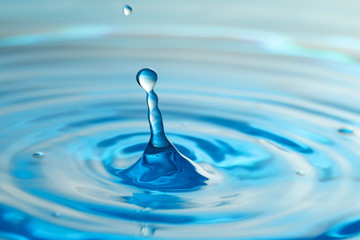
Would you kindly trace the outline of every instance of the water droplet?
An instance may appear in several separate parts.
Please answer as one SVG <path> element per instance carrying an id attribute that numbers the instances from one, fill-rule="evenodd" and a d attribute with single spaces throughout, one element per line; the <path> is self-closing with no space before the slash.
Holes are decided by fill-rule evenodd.
<path id="1" fill-rule="evenodd" d="M 306 174 L 305 173 L 301 171 L 297 171 L 296 174 L 298 176 L 305 176 Z"/>
<path id="2" fill-rule="evenodd" d="M 338 132 L 342 134 L 347 135 L 354 134 L 354 130 L 349 128 L 342 128 L 338 129 Z"/>
<path id="3" fill-rule="evenodd" d="M 45 156 L 45 154 L 41 152 L 35 152 L 34 154 L 33 152 L 33 157 L 36 158 L 44 158 Z"/>
<path id="4" fill-rule="evenodd" d="M 148 118 L 151 134 L 150 139 L 140 159 L 127 169 L 120 171 L 114 168 L 114 174 L 122 179 L 122 182 L 130 185 L 152 190 L 171 191 L 191 191 L 206 185 L 208 180 L 211 180 L 207 176 L 209 175 L 203 168 L 180 153 L 176 148 L 167 138 L 164 129 L 162 116 L 158 104 L 158 99 L 157 95 L 153 89 L 157 80 L 157 75 L 155 71 L 149 68 L 145 68 L 137 72 L 136 79 L 140 86 L 144 88 L 146 92 L 146 100 L 148 108 Z"/>
<path id="5" fill-rule="evenodd" d="M 52 216 L 55 217 L 60 217 L 61 215 L 61 213 L 56 211 L 52 213 Z"/>
<path id="6" fill-rule="evenodd" d="M 133 10 L 131 6 L 127 5 L 126 4 L 123 8 L 123 13 L 126 15 L 124 16 L 128 16 L 131 15 Z"/>
<path id="7" fill-rule="evenodd" d="M 136 79 L 139 85 L 144 88 L 146 92 L 152 91 L 157 81 L 157 75 L 155 71 L 151 69 L 147 68 L 144 68 L 137 73 Z"/>
<path id="8" fill-rule="evenodd" d="M 144 68 L 137 73 L 136 78 L 139 85 L 144 88 L 147 93 L 147 99 L 148 111 L 149 115 L 148 118 L 150 126 L 151 134 L 151 139 L 150 141 L 152 146 L 157 147 L 164 147 L 171 146 L 171 144 L 166 137 L 163 125 L 163 121 L 162 116 L 160 110 L 158 106 L 158 98 L 156 94 L 153 89 L 157 81 L 157 73 L 153 70 L 148 68 Z"/>

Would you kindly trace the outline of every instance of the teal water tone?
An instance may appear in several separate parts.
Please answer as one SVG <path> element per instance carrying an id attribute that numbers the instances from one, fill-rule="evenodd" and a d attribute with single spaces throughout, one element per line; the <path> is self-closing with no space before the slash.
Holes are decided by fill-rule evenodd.
<path id="1" fill-rule="evenodd" d="M 110 0 L 103 1 L 75 0 L 51 1 L 40 0 L 0 1 L 0 222 L 0 239 L 68 240 L 103 239 L 139 239 L 316 240 L 360 239 L 360 114 L 360 18 L 358 1 L 283 1 L 187 0 L 179 2 L 158 0 L 121 2 Z"/>

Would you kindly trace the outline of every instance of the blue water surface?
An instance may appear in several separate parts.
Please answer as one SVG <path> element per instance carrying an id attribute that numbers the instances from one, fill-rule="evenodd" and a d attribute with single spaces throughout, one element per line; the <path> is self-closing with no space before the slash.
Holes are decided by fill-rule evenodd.
<path id="1" fill-rule="evenodd" d="M 122 2 L 110 0 L 102 1 L 69 0 L 55 1 L 36 0 L 32 2 L 20 1 L 0 1 L 0 145 L 0 239 L 70 239 L 156 239 L 331 240 L 360 238 L 360 147 L 359 129 L 360 75 L 360 18 L 357 1 L 245 1 L 226 0 L 222 1 L 136 1 Z"/>

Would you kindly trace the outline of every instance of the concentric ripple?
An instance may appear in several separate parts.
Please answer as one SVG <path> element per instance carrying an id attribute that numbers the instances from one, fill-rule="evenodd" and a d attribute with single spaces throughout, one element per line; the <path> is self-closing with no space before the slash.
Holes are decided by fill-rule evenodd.
<path id="1" fill-rule="evenodd" d="M 123 21 L 136 21 L 132 24 L 74 25 L 44 31 L 38 28 L 20 35 L 9 31 L 0 38 L 0 79 L 1 83 L 0 119 L 2 127 L 0 134 L 0 239 L 216 239 L 314 239 L 318 240 L 357 239 L 360 235 L 360 193 L 359 188 L 360 174 L 359 101 L 359 49 L 356 44 L 343 46 L 330 35 L 299 35 L 281 32 L 200 24 L 178 24 L 140 23 L 148 19 L 139 3 L 131 5 L 137 13 Z M 146 65 L 156 68 L 159 74 L 157 90 L 167 136 L 179 151 L 211 174 L 211 181 L 191 191 L 159 191 L 154 188 L 143 188 L 137 184 L 124 184 L 113 171 L 131 167 L 144 152 L 150 136 L 143 90 L 136 85 L 135 74 Z"/>

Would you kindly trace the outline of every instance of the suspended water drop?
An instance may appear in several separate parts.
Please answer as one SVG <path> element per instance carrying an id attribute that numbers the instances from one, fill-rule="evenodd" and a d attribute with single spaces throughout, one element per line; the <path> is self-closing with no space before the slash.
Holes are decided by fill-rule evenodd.
<path id="1" fill-rule="evenodd" d="M 136 79 L 139 85 L 144 88 L 146 92 L 152 91 L 157 81 L 157 75 L 155 71 L 151 69 L 147 68 L 144 68 L 137 73 Z"/>
<path id="2" fill-rule="evenodd" d="M 133 10 L 131 6 L 127 5 L 126 4 L 123 8 L 123 13 L 126 15 L 124 16 L 128 16 L 131 15 Z"/>
<path id="3" fill-rule="evenodd" d="M 349 128 L 342 128 L 338 129 L 338 132 L 345 135 L 349 135 L 354 134 L 354 130 Z"/>
<path id="4" fill-rule="evenodd" d="M 45 154 L 41 152 L 35 152 L 35 154 L 34 152 L 32 156 L 35 158 L 44 158 L 45 156 Z"/>
<path id="5" fill-rule="evenodd" d="M 296 174 L 298 176 L 305 176 L 306 174 L 305 173 L 301 171 L 297 171 Z"/>

